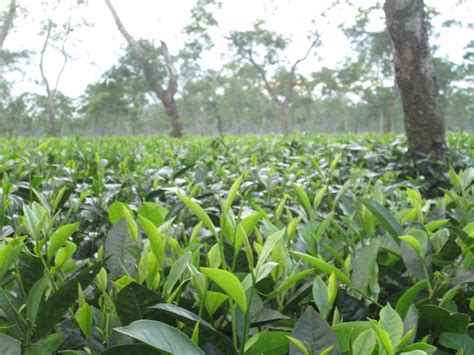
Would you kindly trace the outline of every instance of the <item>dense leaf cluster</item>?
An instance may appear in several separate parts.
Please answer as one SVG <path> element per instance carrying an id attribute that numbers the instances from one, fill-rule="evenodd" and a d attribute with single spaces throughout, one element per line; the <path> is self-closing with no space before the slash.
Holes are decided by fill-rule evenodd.
<path id="1" fill-rule="evenodd" d="M 419 176 L 407 165 L 405 141 L 395 136 L 280 136 L 172 139 L 166 138 L 89 138 L 1 140 L 0 249 L 0 354 L 43 354 L 66 350 L 70 353 L 137 354 L 173 353 L 178 354 L 416 354 L 449 353 L 455 351 L 474 352 L 471 321 L 474 313 L 473 262 L 474 230 L 474 137 L 468 133 L 450 135 L 450 164 L 431 176 Z"/>

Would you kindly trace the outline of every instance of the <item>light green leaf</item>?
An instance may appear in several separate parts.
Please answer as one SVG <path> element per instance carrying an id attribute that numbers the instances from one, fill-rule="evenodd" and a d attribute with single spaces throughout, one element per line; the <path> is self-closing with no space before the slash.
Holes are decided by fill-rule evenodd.
<path id="1" fill-rule="evenodd" d="M 189 198 L 179 193 L 177 193 L 177 195 L 182 202 L 198 217 L 211 232 L 215 235 L 217 235 L 216 229 L 208 215 L 204 210 L 203 208 Z"/>
<path id="2" fill-rule="evenodd" d="M 227 271 L 218 269 L 201 267 L 201 272 L 219 286 L 220 288 L 224 290 L 229 297 L 245 312 L 247 308 L 247 301 L 244 289 L 241 283 L 237 277 L 231 273 Z"/>
<path id="3" fill-rule="evenodd" d="M 395 347 L 399 343 L 403 336 L 404 327 L 403 322 L 399 314 L 388 304 L 380 311 L 380 319 L 378 325 L 381 329 L 385 331 L 390 335 L 391 342 Z"/>
<path id="4" fill-rule="evenodd" d="M 299 351 L 304 355 L 310 355 L 310 353 L 303 343 L 300 340 L 290 336 L 286 336 L 291 343 L 296 346 Z"/>
<path id="5" fill-rule="evenodd" d="M 284 229 L 272 234 L 266 239 L 261 252 L 258 259 L 256 267 L 257 273 L 260 268 L 266 261 L 277 244 L 281 239 L 285 233 L 285 229 Z"/>
<path id="6" fill-rule="evenodd" d="M 334 266 L 322 260 L 306 254 L 298 252 L 291 252 L 295 255 L 299 257 L 303 260 L 314 266 L 314 267 L 323 272 L 328 274 L 335 273 L 337 279 L 346 284 L 350 286 L 352 285 L 351 281 L 347 275 L 340 270 Z"/>
<path id="7" fill-rule="evenodd" d="M 90 304 L 84 303 L 77 311 L 75 315 L 76 319 L 77 322 L 82 332 L 88 340 L 88 337 L 89 339 L 93 323 L 93 316 L 92 311 L 89 305 Z"/>
<path id="8" fill-rule="evenodd" d="M 65 242 L 77 229 L 79 225 L 77 222 L 73 224 L 67 224 L 60 227 L 54 232 L 49 241 L 48 245 L 47 256 L 49 262 L 52 258 L 56 252 Z"/>
<path id="9" fill-rule="evenodd" d="M 411 246 L 417 253 L 420 257 L 423 257 L 423 252 L 422 247 L 419 241 L 414 237 L 410 235 L 402 235 L 404 236 L 400 236 L 399 238 Z"/>
<path id="10" fill-rule="evenodd" d="M 180 278 L 184 272 L 186 270 L 192 256 L 192 253 L 189 251 L 187 251 L 173 264 L 170 271 L 165 283 L 164 288 L 164 294 L 169 295 L 177 282 L 178 282 Z"/>
<path id="11" fill-rule="evenodd" d="M 164 263 L 165 254 L 164 247 L 164 239 L 162 235 L 154 224 L 146 218 L 140 215 L 138 217 L 139 222 L 145 233 L 148 237 L 150 241 L 150 248 L 157 260 L 160 266 L 162 267 Z"/>
<path id="12" fill-rule="evenodd" d="M 224 302 L 228 300 L 228 296 L 222 293 L 213 291 L 207 291 L 205 301 L 206 308 L 211 316 L 215 313 Z"/>
<path id="13" fill-rule="evenodd" d="M 224 213 L 225 213 L 229 210 L 232 205 L 233 202 L 240 187 L 242 181 L 242 177 L 240 176 L 232 185 L 229 191 L 229 193 L 225 204 Z"/>
<path id="14" fill-rule="evenodd" d="M 122 207 L 123 215 L 126 222 L 127 227 L 129 235 L 131 236 L 134 241 L 138 241 L 138 228 L 136 223 L 129 209 L 130 208 Z"/>
<path id="15" fill-rule="evenodd" d="M 364 355 L 371 354 L 375 347 L 377 342 L 376 334 L 372 329 L 368 329 L 359 334 L 357 338 L 354 341 L 352 345 L 352 355 Z"/>
<path id="16" fill-rule="evenodd" d="M 160 211 L 160 207 L 158 204 L 151 202 L 144 202 L 138 209 L 138 215 L 143 217 L 145 218 L 154 224 L 157 228 L 161 226 L 163 224 L 164 220 L 163 216 Z"/>

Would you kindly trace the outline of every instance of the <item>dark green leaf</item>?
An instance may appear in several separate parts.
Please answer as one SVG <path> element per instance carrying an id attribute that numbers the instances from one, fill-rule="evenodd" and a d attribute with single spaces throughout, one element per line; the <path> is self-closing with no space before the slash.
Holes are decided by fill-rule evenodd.
<path id="1" fill-rule="evenodd" d="M 134 321 L 151 317 L 153 312 L 149 307 L 163 301 L 160 295 L 135 282 L 132 282 L 120 291 L 117 297 L 116 308 L 122 325 L 128 325 Z"/>
<path id="2" fill-rule="evenodd" d="M 198 347 L 183 333 L 178 329 L 157 321 L 149 320 L 138 320 L 126 327 L 114 328 L 114 330 L 139 340 L 147 344 L 160 350 L 166 351 L 173 354 L 204 354 L 204 352 Z"/>
<path id="3" fill-rule="evenodd" d="M 104 265 L 100 262 L 81 271 L 77 274 L 69 279 L 64 284 L 60 286 L 59 290 L 52 294 L 46 301 L 41 303 L 37 318 L 36 334 L 39 339 L 46 336 L 61 319 L 67 311 L 74 303 L 77 299 L 78 295 L 78 284 L 80 284 L 82 289 L 84 289 L 91 284 L 97 274 Z"/>
<path id="4" fill-rule="evenodd" d="M 327 322 L 315 311 L 309 306 L 297 321 L 293 329 L 291 336 L 301 341 L 308 350 L 313 354 L 318 354 L 323 351 L 332 346 L 335 346 L 330 352 L 330 354 L 339 354 L 339 345 L 335 334 Z M 302 353 L 296 346 L 292 345 L 290 347 L 290 354 L 294 355 Z"/>
<path id="5" fill-rule="evenodd" d="M 376 217 L 383 226 L 390 234 L 393 238 L 397 244 L 400 244 L 398 237 L 403 234 L 403 228 L 387 209 L 378 203 L 374 201 L 364 198 L 360 198 L 360 200 Z"/>

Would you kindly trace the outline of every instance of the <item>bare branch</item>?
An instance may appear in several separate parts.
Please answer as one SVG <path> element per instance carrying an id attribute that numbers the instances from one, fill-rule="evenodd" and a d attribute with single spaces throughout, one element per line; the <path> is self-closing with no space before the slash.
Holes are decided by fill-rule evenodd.
<path id="1" fill-rule="evenodd" d="M 53 24 L 51 19 L 48 21 L 48 25 L 45 38 L 42 49 L 40 55 L 40 66 L 39 64 L 40 72 L 41 76 L 47 92 L 48 96 L 49 96 L 51 91 L 50 89 L 50 85 L 45 73 L 44 68 L 44 60 L 45 56 L 48 46 L 51 35 L 52 29 Z"/>
<path id="2" fill-rule="evenodd" d="M 257 71 L 264 83 L 265 87 L 267 91 L 271 96 L 274 101 L 279 104 L 281 104 L 281 103 L 278 97 L 269 82 L 267 78 L 266 72 L 262 66 L 256 62 L 254 58 L 253 59 L 253 54 L 251 50 L 250 50 L 246 53 L 248 54 L 248 58 L 250 62 L 254 67 Z"/>
<path id="3" fill-rule="evenodd" d="M 2 50 L 3 46 L 10 29 L 12 28 L 15 16 L 16 16 L 17 5 L 16 0 L 11 0 L 10 3 L 9 11 L 3 24 L 0 30 L 0 50 Z"/>
<path id="4" fill-rule="evenodd" d="M 109 9 L 114 19 L 118 29 L 127 42 L 133 49 L 135 51 L 141 56 L 145 56 L 146 54 L 145 50 L 144 49 L 140 44 L 139 42 L 135 40 L 131 34 L 127 31 L 120 18 L 117 12 L 110 1 L 111 0 L 105 0 L 105 2 Z"/>
<path id="5" fill-rule="evenodd" d="M 164 58 L 165 62 L 169 75 L 169 77 L 168 86 L 166 91 L 168 94 L 173 96 L 177 91 L 178 86 L 177 83 L 177 78 L 178 76 L 177 71 L 174 65 L 171 57 L 169 53 L 168 48 L 165 42 L 161 40 L 161 52 Z"/>
<path id="6" fill-rule="evenodd" d="M 48 46 L 51 35 L 53 24 L 52 20 L 49 18 L 47 30 L 40 57 L 40 72 L 46 91 L 47 95 L 47 99 L 48 123 L 48 132 L 51 136 L 56 134 L 55 130 L 56 112 L 54 102 L 55 91 L 51 91 L 50 84 L 46 76 L 44 69 L 44 59 Z"/>
<path id="7" fill-rule="evenodd" d="M 299 64 L 307 59 L 311 52 L 316 46 L 320 41 L 322 35 L 321 33 L 317 33 L 314 39 L 307 50 L 307 51 L 303 57 L 295 61 L 291 68 L 291 73 L 294 73 L 296 70 L 296 68 Z"/>

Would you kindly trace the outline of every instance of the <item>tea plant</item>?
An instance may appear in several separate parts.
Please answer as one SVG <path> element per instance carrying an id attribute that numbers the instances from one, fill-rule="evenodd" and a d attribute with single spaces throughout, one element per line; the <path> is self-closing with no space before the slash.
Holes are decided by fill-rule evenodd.
<path id="1" fill-rule="evenodd" d="M 315 137 L 305 136 L 170 140 L 147 138 L 120 138 L 2 141 L 2 188 L 0 198 L 0 354 L 102 353 L 107 354 L 177 353 L 182 354 L 393 354 L 474 353 L 472 333 L 473 300 L 474 182 L 472 134 L 452 134 L 449 141 L 455 150 L 444 175 L 420 176 L 408 171 L 402 161 L 405 149 L 401 138 L 370 136 Z"/>

